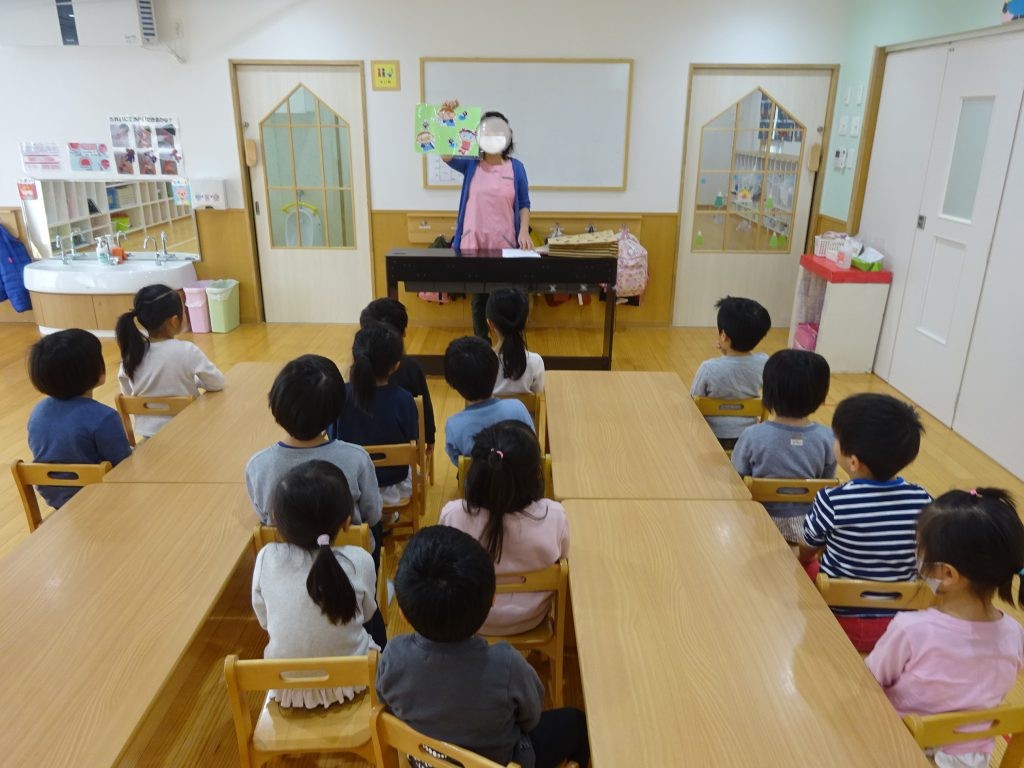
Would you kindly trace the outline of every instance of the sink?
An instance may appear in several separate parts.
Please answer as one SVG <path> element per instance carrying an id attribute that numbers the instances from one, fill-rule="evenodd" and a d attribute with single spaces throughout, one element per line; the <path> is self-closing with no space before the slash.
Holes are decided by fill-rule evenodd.
<path id="1" fill-rule="evenodd" d="M 42 293 L 69 294 L 133 294 L 144 286 L 156 283 L 164 284 L 173 289 L 179 289 L 197 280 L 193 261 L 198 260 L 198 254 L 172 254 L 172 260 L 158 266 L 153 259 L 142 259 L 133 254 L 126 262 L 115 265 L 100 264 L 96 261 L 85 259 L 76 260 L 66 265 L 59 259 L 36 260 L 24 269 L 24 280 L 27 290 Z"/>

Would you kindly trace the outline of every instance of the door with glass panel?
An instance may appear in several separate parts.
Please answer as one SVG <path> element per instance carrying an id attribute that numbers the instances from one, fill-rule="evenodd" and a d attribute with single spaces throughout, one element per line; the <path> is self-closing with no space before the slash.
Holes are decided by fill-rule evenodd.
<path id="1" fill-rule="evenodd" d="M 364 99 L 361 65 L 246 65 L 236 68 L 244 139 L 256 148 L 256 164 L 249 169 L 265 314 L 268 322 L 357 322 L 360 310 L 372 297 L 372 260 L 364 132 Z"/>
<path id="2" fill-rule="evenodd" d="M 985 274 L 1024 91 L 1024 43 L 1017 34 L 1000 38 L 957 42 L 949 47 L 936 119 L 922 121 L 923 141 L 934 125 L 929 159 L 897 332 L 889 381 L 948 426 L 952 423 Z"/>

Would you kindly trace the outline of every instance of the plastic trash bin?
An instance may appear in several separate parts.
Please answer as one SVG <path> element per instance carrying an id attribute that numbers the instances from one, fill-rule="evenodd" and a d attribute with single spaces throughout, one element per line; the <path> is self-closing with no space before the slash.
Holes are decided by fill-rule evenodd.
<path id="1" fill-rule="evenodd" d="M 185 305 L 188 311 L 189 323 L 193 333 L 210 333 L 211 327 L 206 288 L 215 282 L 211 280 L 200 280 L 183 287 L 186 298 Z"/>
<path id="2" fill-rule="evenodd" d="M 218 333 L 228 333 L 239 325 L 239 281 L 232 279 L 215 280 L 206 287 L 210 315 L 211 331 Z"/>

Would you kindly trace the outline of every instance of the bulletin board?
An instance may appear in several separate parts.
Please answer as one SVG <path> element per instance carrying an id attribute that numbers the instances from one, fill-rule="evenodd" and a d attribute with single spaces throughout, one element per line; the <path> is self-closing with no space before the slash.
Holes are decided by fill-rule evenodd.
<path id="1" fill-rule="evenodd" d="M 504 113 L 513 129 L 514 155 L 525 164 L 531 189 L 623 191 L 626 187 L 631 105 L 632 59 L 535 59 L 437 58 L 420 58 L 420 103 L 438 103 L 457 97 L 461 104 Z M 423 184 L 425 188 L 449 188 L 461 186 L 462 176 L 450 170 L 436 155 L 424 156 Z"/>

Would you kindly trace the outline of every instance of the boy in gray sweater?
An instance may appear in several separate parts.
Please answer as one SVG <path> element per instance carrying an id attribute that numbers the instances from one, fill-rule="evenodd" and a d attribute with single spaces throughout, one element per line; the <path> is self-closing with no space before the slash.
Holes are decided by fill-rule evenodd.
<path id="1" fill-rule="evenodd" d="M 590 762 L 585 716 L 579 709 L 567 708 L 542 712 L 544 688 L 535 671 L 514 648 L 504 641 L 492 645 L 476 634 L 491 610 L 495 593 L 494 564 L 485 549 L 470 535 L 448 526 L 430 526 L 419 531 L 407 544 L 394 580 L 397 603 L 415 632 L 392 638 L 380 659 L 376 686 L 380 700 L 400 719 L 427 736 L 457 744 L 502 765 L 513 761 L 525 768 L 553 768 L 565 760 L 574 760 L 583 768 Z"/>

